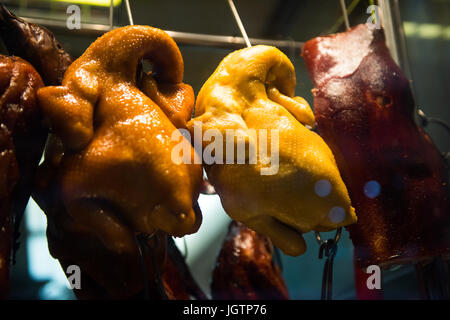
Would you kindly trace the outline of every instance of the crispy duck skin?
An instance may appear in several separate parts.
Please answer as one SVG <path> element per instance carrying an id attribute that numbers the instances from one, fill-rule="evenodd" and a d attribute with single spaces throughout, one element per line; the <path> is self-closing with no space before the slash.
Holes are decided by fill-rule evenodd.
<path id="1" fill-rule="evenodd" d="M 9 271 L 17 233 L 17 228 L 30 194 L 33 176 L 39 162 L 47 134 L 42 124 L 42 117 L 37 102 L 37 90 L 43 86 L 42 79 L 36 71 L 29 63 L 18 57 L 8 57 L 0 55 L 0 90 L 1 94 L 0 101 L 0 298 L 6 298 L 8 293 Z"/>
<path id="2" fill-rule="evenodd" d="M 182 82 L 183 64 L 181 53 L 173 40 L 161 30 L 146 26 L 130 26 L 113 30 L 96 40 L 68 69 L 61 86 L 45 87 L 38 91 L 39 102 L 53 130 L 46 148 L 45 159 L 38 173 L 36 191 L 33 196 L 48 218 L 47 235 L 51 254 L 60 260 L 61 264 L 75 262 L 90 279 L 92 289 L 80 298 L 93 298 L 103 294 L 110 298 L 132 298 L 143 289 L 141 266 L 135 235 L 141 233 L 151 234 L 157 231 L 159 243 L 165 243 L 166 234 L 180 236 L 197 231 L 201 221 L 201 214 L 192 210 L 202 183 L 201 165 L 177 165 L 171 161 L 171 150 L 176 143 L 171 140 L 172 133 L 180 127 L 184 126 L 192 111 L 194 98 L 192 88 Z M 137 65 L 142 58 L 148 59 L 157 71 L 156 76 L 145 74 L 138 90 L 136 79 Z M 156 254 L 162 270 L 166 249 L 158 246 Z M 148 270 L 149 280 L 154 278 L 153 270 Z M 182 142 L 193 148 L 185 138 Z"/>
<path id="3" fill-rule="evenodd" d="M 357 264 L 361 267 L 376 264 L 404 263 L 450 252 L 450 218 L 448 172 L 438 150 L 423 130 L 416 125 L 413 114 L 415 106 L 409 82 L 390 56 L 382 30 L 371 30 L 365 25 L 359 25 L 344 33 L 312 39 L 306 43 L 303 49 L 303 56 L 315 87 L 313 91 L 314 96 L 315 114 L 319 132 L 333 151 L 359 219 L 357 224 L 348 227 L 355 249 Z"/>
<path id="4" fill-rule="evenodd" d="M 232 221 L 229 226 L 229 229 L 218 258 L 213 274 L 211 289 L 212 298 L 218 300 L 288 300 L 289 298 L 286 285 L 278 266 L 273 262 L 269 239 L 248 228 L 240 222 Z"/>
<path id="5" fill-rule="evenodd" d="M 57 41 L 52 32 L 41 26 L 27 22 L 19 18 L 7 9 L 4 5 L 0 5 L 0 34 L 6 47 L 11 55 L 19 56 L 32 64 L 39 73 L 44 81 L 45 85 L 60 85 L 66 70 L 72 62 L 71 56 L 66 52 L 61 44 Z"/>

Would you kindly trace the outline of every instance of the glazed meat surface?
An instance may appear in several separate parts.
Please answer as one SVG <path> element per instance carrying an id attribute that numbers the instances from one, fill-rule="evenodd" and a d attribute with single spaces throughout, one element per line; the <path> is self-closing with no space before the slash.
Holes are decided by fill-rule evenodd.
<path id="1" fill-rule="evenodd" d="M 10 54 L 21 57 L 33 65 L 41 76 L 46 85 L 60 85 L 66 70 L 72 62 L 70 55 L 66 52 L 61 44 L 49 30 L 41 26 L 27 22 L 19 18 L 7 9 L 4 5 L 0 5 L 0 35 Z"/>
<path id="2" fill-rule="evenodd" d="M 96 40 L 67 70 L 61 86 L 45 87 L 38 92 L 39 101 L 53 131 L 46 149 L 45 160 L 40 168 L 34 197 L 48 217 L 48 237 L 50 252 L 64 264 L 64 260 L 78 265 L 109 297 L 118 298 L 132 297 L 143 289 L 142 273 L 136 238 L 137 234 L 156 234 L 159 244 L 165 243 L 166 234 L 180 236 L 195 232 L 201 223 L 201 215 L 193 210 L 202 182 L 201 165 L 174 164 L 170 153 L 176 143 L 171 138 L 172 133 L 185 124 L 192 111 L 194 98 L 192 88 L 182 82 L 183 72 L 183 60 L 175 42 L 161 30 L 146 26 L 130 26 L 113 30 Z M 145 75 L 142 80 L 142 91 L 137 88 L 136 76 L 138 64 L 144 57 L 153 64 L 154 73 Z M 161 269 L 165 256 L 165 246 L 155 247 Z M 192 149 L 189 141 L 185 139 L 180 142 Z M 153 271 L 148 269 L 149 279 L 154 279 Z"/>
<path id="3" fill-rule="evenodd" d="M 29 63 L 18 57 L 8 57 L 0 55 L 0 187 L 0 297 L 6 297 L 8 292 L 9 272 L 13 250 L 16 246 L 19 225 L 31 192 L 32 180 L 43 150 L 47 133 L 42 123 L 42 116 L 37 103 L 37 90 L 43 86 L 42 79 L 33 67 Z"/>
<path id="4" fill-rule="evenodd" d="M 224 142 L 216 151 L 218 155 L 213 163 L 206 163 L 205 168 L 209 181 L 214 187 L 227 214 L 233 219 L 241 222 L 259 233 L 270 237 L 271 241 L 285 253 L 294 256 L 305 253 L 306 245 L 302 235 L 312 230 L 327 231 L 356 222 L 356 217 L 345 186 L 342 180 L 332 153 L 320 136 L 305 126 L 314 126 L 314 116 L 308 104 L 303 98 L 294 96 L 296 79 L 294 67 L 286 55 L 276 48 L 269 46 L 254 46 L 233 52 L 224 58 L 215 71 L 201 88 L 196 101 L 195 116 L 188 124 L 188 129 L 195 134 L 198 126 L 205 132 L 219 132 Z M 211 150 L 210 142 L 203 138 L 203 151 Z M 230 130 L 237 138 L 228 138 Z M 233 148 L 229 148 L 230 141 Z M 235 152 L 228 151 L 234 148 Z"/>
<path id="5" fill-rule="evenodd" d="M 212 298 L 222 300 L 285 300 L 289 299 L 286 285 L 279 268 L 273 261 L 271 244 L 267 237 L 258 234 L 241 223 L 232 221 L 218 258 L 213 274 L 211 288 Z"/>
<path id="6" fill-rule="evenodd" d="M 348 227 L 354 245 L 358 265 L 362 267 L 373 264 L 401 263 L 450 252 L 450 219 L 448 172 L 439 152 L 429 137 L 414 121 L 414 102 L 409 82 L 390 56 L 382 30 L 371 30 L 365 25 L 359 25 L 344 33 L 312 39 L 305 44 L 302 54 L 314 84 L 314 110 L 319 132 L 333 151 L 344 181 L 349 190 L 350 198 L 358 216 L 358 223 Z"/>

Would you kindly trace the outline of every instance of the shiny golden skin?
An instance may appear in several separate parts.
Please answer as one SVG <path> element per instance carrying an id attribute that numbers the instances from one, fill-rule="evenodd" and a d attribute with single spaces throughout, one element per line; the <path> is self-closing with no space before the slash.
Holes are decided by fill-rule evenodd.
<path id="1" fill-rule="evenodd" d="M 258 156 L 257 164 L 213 164 L 206 167 L 209 180 L 215 187 L 220 197 L 224 208 L 231 218 L 240 221 L 256 231 L 271 238 L 275 245 L 279 247 L 287 254 L 294 256 L 304 253 L 306 246 L 302 234 L 312 230 L 327 231 L 356 222 L 355 212 L 351 206 L 347 190 L 341 178 L 332 153 L 320 136 L 304 127 L 314 125 L 314 116 L 307 102 L 299 97 L 294 97 L 295 77 L 294 67 L 287 57 L 278 49 L 268 46 L 256 46 L 233 52 L 226 57 L 202 88 L 197 98 L 195 113 L 196 117 L 188 123 L 188 128 L 193 131 L 195 121 L 201 122 L 203 130 L 218 129 L 225 137 L 227 129 L 234 129 L 246 142 L 246 153 L 252 145 L 259 144 L 260 129 L 267 129 L 267 146 L 271 146 L 271 128 L 279 131 L 279 170 L 273 175 L 261 175 L 261 168 L 266 167 Z M 316 191 L 316 183 L 321 180 L 327 180 L 331 186 L 330 194 L 320 197 Z M 256 129 L 258 140 L 249 133 L 249 129 Z M 208 145 L 209 141 L 203 141 L 203 148 Z"/>
<path id="2" fill-rule="evenodd" d="M 171 150 L 179 142 L 171 140 L 171 135 L 177 128 L 184 127 L 191 114 L 194 102 L 194 95 L 191 87 L 182 83 L 183 73 L 183 61 L 177 45 L 164 31 L 147 26 L 128 26 L 111 31 L 96 40 L 67 70 L 61 86 L 43 88 L 38 93 L 39 101 L 56 137 L 48 147 L 46 161 L 42 167 L 41 177 L 56 174 L 62 203 L 71 220 L 82 229 L 96 235 L 108 249 L 119 253 L 136 251 L 135 233 L 153 233 L 160 230 L 175 236 L 182 236 L 197 231 L 202 218 L 193 211 L 193 203 L 197 200 L 202 178 L 202 170 L 200 165 L 175 164 L 171 158 Z M 136 78 L 138 62 L 142 59 L 148 59 L 153 66 L 153 73 L 144 76 L 140 85 L 145 94 L 137 88 Z M 190 144 L 189 140 L 184 139 L 182 143 Z"/>

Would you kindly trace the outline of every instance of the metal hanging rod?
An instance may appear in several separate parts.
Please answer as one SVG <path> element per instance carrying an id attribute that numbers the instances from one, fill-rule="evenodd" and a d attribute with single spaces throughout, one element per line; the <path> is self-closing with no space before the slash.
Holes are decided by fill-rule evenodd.
<path id="1" fill-rule="evenodd" d="M 343 16 L 347 31 L 348 30 L 350 29 L 350 26 L 348 14 L 345 2 L 345 0 L 340 0 L 341 8 L 343 12 Z"/>
<path id="2" fill-rule="evenodd" d="M 228 0 L 228 4 L 229 4 L 231 10 L 239 29 L 245 41 L 247 47 L 251 47 L 252 46 L 250 41 L 248 37 L 245 29 L 241 20 L 237 10 L 234 4 L 233 0 Z"/>
<path id="3" fill-rule="evenodd" d="M 202 34 L 165 30 L 176 42 L 180 44 L 229 49 L 237 49 L 245 47 L 246 43 L 243 37 L 229 36 Z M 254 45 L 269 45 L 274 46 L 282 50 L 294 50 L 296 54 L 300 53 L 303 46 L 304 42 L 293 41 L 289 40 L 274 40 L 250 38 L 249 41 Z M 99 36 L 111 30 L 110 25 L 96 24 L 81 24 L 81 29 L 70 30 L 71 33 L 75 34 L 84 35 Z M 67 29 L 65 21 L 50 20 L 33 18 L 20 17 L 28 22 L 38 24 L 48 28 L 50 28 L 67 31 Z"/>

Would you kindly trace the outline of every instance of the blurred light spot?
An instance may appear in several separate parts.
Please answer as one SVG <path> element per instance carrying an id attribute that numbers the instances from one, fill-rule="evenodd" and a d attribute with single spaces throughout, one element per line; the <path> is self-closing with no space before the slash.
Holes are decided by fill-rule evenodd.
<path id="1" fill-rule="evenodd" d="M 364 187 L 364 192 L 367 197 L 371 199 L 373 199 L 377 197 L 380 193 L 381 188 L 379 183 L 376 181 L 372 180 L 367 182 Z"/>
<path id="2" fill-rule="evenodd" d="M 405 33 L 407 37 L 413 37 L 430 40 L 437 39 L 450 40 L 450 26 L 442 25 L 440 24 L 422 23 L 413 22 L 409 21 L 405 21 L 403 25 Z"/>
<path id="3" fill-rule="evenodd" d="M 327 180 L 323 179 L 318 181 L 315 183 L 315 190 L 316 194 L 320 197 L 325 197 L 329 195 L 331 191 L 331 183 Z"/>
<path id="4" fill-rule="evenodd" d="M 344 219 L 346 214 L 345 210 L 341 207 L 337 207 L 339 206 L 332 208 L 329 213 L 328 216 L 331 221 L 336 224 L 341 223 Z"/>

